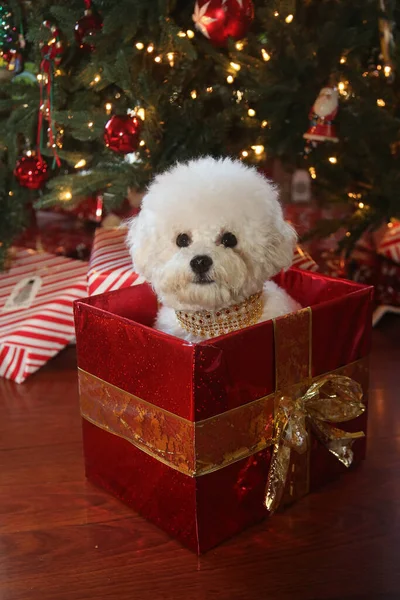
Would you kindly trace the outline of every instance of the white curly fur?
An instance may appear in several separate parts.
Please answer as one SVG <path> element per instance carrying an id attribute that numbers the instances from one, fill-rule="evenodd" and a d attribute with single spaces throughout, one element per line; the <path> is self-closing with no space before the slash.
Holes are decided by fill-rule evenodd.
<path id="1" fill-rule="evenodd" d="M 228 158 L 216 160 L 210 156 L 183 164 L 179 164 L 155 178 L 143 199 L 141 211 L 138 216 L 130 221 L 127 239 L 135 270 L 151 283 L 162 304 L 155 327 L 165 332 L 195 342 L 200 340 L 182 329 L 175 315 L 175 310 L 217 310 L 240 302 L 262 289 L 264 290 L 264 309 L 261 322 L 296 310 L 300 307 L 285 291 L 269 280 L 280 271 L 290 266 L 297 237 L 295 231 L 284 220 L 276 188 L 253 168 Z M 198 255 L 206 255 L 212 258 L 213 265 L 209 273 L 214 283 L 207 284 L 195 283 L 196 278 L 190 266 L 191 259 Z M 219 242 L 224 232 L 233 232 L 238 242 L 234 248 L 226 248 Z M 179 248 L 175 242 L 179 233 L 187 233 L 192 241 L 188 247 Z"/>

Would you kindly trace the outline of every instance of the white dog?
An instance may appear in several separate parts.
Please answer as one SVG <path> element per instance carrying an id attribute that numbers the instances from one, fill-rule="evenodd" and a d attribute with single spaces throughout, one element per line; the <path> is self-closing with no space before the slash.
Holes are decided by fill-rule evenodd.
<path id="1" fill-rule="evenodd" d="M 178 165 L 155 178 L 143 199 L 141 211 L 130 223 L 127 241 L 136 271 L 151 283 L 161 303 L 155 328 L 192 342 L 196 342 L 297 310 L 301 306 L 284 291 L 269 279 L 291 265 L 297 236 L 293 229 L 284 221 L 276 190 L 268 181 L 253 168 L 227 158 L 218 160 L 208 157 Z"/>

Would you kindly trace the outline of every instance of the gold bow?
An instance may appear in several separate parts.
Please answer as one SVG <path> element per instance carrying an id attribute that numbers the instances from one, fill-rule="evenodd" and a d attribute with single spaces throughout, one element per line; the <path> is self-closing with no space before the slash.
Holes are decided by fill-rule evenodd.
<path id="1" fill-rule="evenodd" d="M 347 467 L 351 465 L 353 458 L 353 452 L 351 447 L 355 439 L 365 437 L 363 432 L 350 433 L 337 428 L 332 424 L 351 420 L 361 415 L 365 410 L 365 406 L 362 402 L 363 391 L 360 385 L 349 377 L 337 375 L 327 374 L 319 379 L 310 386 L 304 395 L 298 398 L 294 398 L 284 395 L 280 397 L 274 423 L 274 438 L 270 441 L 273 446 L 273 451 L 266 489 L 265 500 L 265 506 L 270 512 L 274 512 L 278 507 L 284 491 L 292 449 L 301 454 L 307 451 L 308 445 L 307 420 L 317 437 L 325 446 L 334 455 Z"/>

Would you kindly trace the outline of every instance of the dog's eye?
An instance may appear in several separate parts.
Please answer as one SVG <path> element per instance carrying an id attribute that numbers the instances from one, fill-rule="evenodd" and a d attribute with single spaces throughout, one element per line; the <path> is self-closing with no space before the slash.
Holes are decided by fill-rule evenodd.
<path id="1" fill-rule="evenodd" d="M 226 248 L 232 248 L 236 246 L 238 242 L 236 237 L 233 233 L 229 232 L 226 232 L 222 235 L 221 240 L 221 244 Z"/>
<path id="2" fill-rule="evenodd" d="M 191 244 L 191 240 L 188 234 L 184 233 L 182 233 L 178 235 L 176 239 L 176 245 L 181 248 L 186 247 L 187 247 Z"/>

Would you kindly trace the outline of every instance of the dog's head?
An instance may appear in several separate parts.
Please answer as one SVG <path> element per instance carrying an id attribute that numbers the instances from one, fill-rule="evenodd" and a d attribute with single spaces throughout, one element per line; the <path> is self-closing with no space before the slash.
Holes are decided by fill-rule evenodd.
<path id="1" fill-rule="evenodd" d="M 265 281 L 291 265 L 296 237 L 294 230 L 285 222 L 274 186 L 255 170 L 238 161 L 227 159 L 216 160 L 208 157 L 185 164 L 179 164 L 155 178 L 143 200 L 141 212 L 131 221 L 127 239 L 136 272 L 145 277 L 164 304 L 175 309 L 214 310 L 243 300 L 252 294 L 260 291 Z"/>

